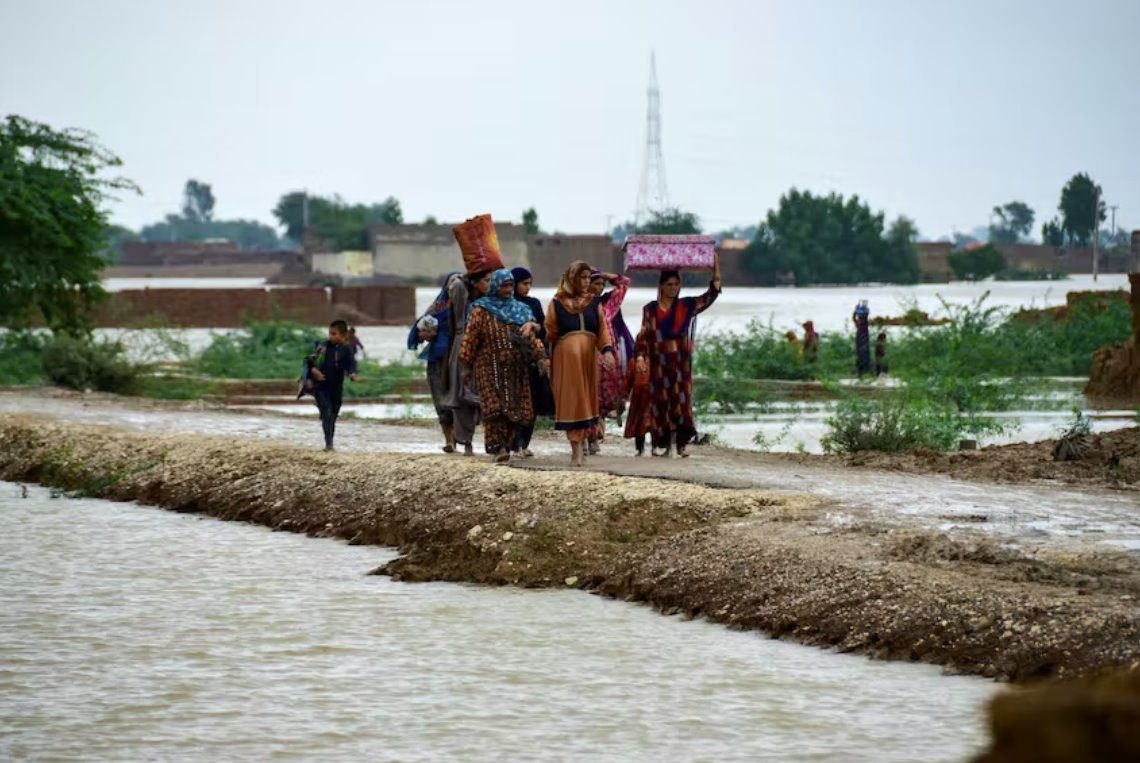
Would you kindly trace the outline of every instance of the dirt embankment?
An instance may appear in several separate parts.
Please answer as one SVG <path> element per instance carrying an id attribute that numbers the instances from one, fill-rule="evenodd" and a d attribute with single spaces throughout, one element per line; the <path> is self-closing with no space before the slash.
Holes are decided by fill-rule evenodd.
<path id="1" fill-rule="evenodd" d="M 938 532 L 834 527 L 820 499 L 604 475 L 495 468 L 481 461 L 427 456 L 323 454 L 269 443 L 202 437 L 162 437 L 24 416 L 0 416 L 0 479 L 40 482 L 111 499 L 130 500 L 313 535 L 398 547 L 402 556 L 383 571 L 397 578 L 538 586 L 575 586 L 617 598 L 648 602 L 664 611 L 880 657 L 931 662 L 957 671 L 1017 679 L 1066 675 L 1140 662 L 1140 562 L 1125 553 L 1023 555 L 979 537 L 951 537 Z"/>
<path id="2" fill-rule="evenodd" d="M 1131 427 L 1089 437 L 1090 448 L 1083 458 L 1073 461 L 1053 461 L 1054 440 L 987 447 L 980 450 L 950 453 L 923 450 L 902 454 L 867 453 L 836 458 L 846 465 L 921 474 L 937 473 L 964 480 L 1022 483 L 1046 480 L 1070 484 L 1126 490 L 1140 490 L 1140 427 Z"/>

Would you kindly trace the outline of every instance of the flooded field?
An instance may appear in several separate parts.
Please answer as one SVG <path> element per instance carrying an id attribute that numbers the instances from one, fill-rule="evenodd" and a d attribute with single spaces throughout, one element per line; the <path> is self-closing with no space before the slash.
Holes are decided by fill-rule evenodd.
<path id="1" fill-rule="evenodd" d="M 998 685 L 978 679 L 940 676 L 937 669 L 914 664 L 874 662 L 674 618 L 577 592 L 534 591 L 441 584 L 403 584 L 364 574 L 391 555 L 386 551 L 106 501 L 52 497 L 48 490 L 0 482 L 0 512 L 9 526 L 0 543 L 0 754 L 5 759 L 331 760 L 618 760 L 959 761 L 981 744 L 980 709 Z"/>

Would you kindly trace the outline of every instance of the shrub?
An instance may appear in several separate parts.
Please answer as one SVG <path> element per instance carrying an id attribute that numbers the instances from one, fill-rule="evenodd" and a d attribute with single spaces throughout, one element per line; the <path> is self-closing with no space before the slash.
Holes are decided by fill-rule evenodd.
<path id="1" fill-rule="evenodd" d="M 43 340 L 37 335 L 29 331 L 5 331 L 0 336 L 0 384 L 15 385 L 31 385 L 41 383 L 43 376 L 43 366 L 42 362 Z"/>
<path id="2" fill-rule="evenodd" d="M 285 379 L 299 376 L 303 358 L 311 352 L 314 344 L 326 337 L 323 331 L 293 322 L 252 322 L 239 332 L 215 335 L 197 361 L 197 368 L 201 373 L 218 378 L 251 379 Z"/>
<path id="3" fill-rule="evenodd" d="M 44 378 L 56 385 L 78 390 L 95 390 L 128 395 L 134 389 L 139 375 L 139 368 L 128 361 L 125 350 L 121 343 L 107 340 L 95 341 L 85 337 L 58 335 L 48 340 L 43 347 L 42 368 Z"/>
<path id="4" fill-rule="evenodd" d="M 984 245 L 954 252 L 949 255 L 949 265 L 958 279 L 963 280 L 978 281 L 998 273 L 1006 268 L 1006 262 L 1004 257 L 998 249 L 991 244 Z"/>
<path id="5" fill-rule="evenodd" d="M 952 410 L 946 407 L 912 402 L 899 394 L 883 398 L 867 400 L 852 397 L 841 400 L 837 405 L 834 414 L 827 419 L 829 431 L 820 441 L 826 453 L 853 453 L 863 451 L 875 451 L 897 453 L 923 448 L 938 450 L 950 450 L 956 445 L 963 430 L 963 424 Z"/>

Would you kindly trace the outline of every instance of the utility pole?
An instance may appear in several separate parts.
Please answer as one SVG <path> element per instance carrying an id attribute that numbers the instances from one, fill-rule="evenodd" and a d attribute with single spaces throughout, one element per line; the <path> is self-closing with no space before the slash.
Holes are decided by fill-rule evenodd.
<path id="1" fill-rule="evenodd" d="M 660 90 L 658 86 L 655 59 L 655 51 L 651 55 L 650 81 L 647 91 L 646 139 L 645 152 L 634 222 L 640 224 L 653 212 L 665 210 L 669 204 L 661 140 Z"/>
<path id="2" fill-rule="evenodd" d="M 1110 236 L 1115 238 L 1116 234 L 1116 226 L 1115 221 L 1116 211 L 1119 205 L 1113 205 L 1108 208 L 1111 210 L 1111 219 Z"/>

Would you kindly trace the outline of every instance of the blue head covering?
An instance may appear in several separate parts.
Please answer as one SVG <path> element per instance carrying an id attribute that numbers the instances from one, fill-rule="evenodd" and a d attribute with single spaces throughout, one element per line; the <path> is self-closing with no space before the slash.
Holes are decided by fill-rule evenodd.
<path id="1" fill-rule="evenodd" d="M 500 322 L 511 325 L 522 325 L 534 319 L 530 307 L 518 300 L 512 295 L 505 298 L 499 297 L 498 293 L 504 284 L 515 281 L 511 270 L 504 269 L 495 270 L 491 276 L 489 290 L 487 295 L 474 301 L 469 309 L 469 314 L 476 306 L 484 309 Z"/>

